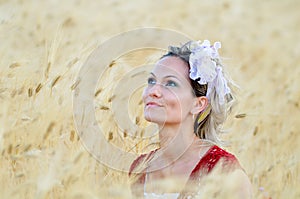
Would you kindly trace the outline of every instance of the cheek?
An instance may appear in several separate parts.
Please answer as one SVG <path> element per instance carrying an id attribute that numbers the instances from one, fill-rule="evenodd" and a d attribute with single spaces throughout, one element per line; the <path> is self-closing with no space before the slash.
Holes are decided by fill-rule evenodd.
<path id="1" fill-rule="evenodd" d="M 180 115 L 181 114 L 186 114 L 190 111 L 192 103 L 193 103 L 191 99 L 192 99 L 192 96 L 180 96 L 180 98 L 176 97 L 172 97 L 172 99 L 168 100 L 168 107 L 170 111 L 174 114 Z"/>
<path id="2" fill-rule="evenodd" d="M 172 112 L 176 112 L 180 111 L 180 110 L 182 106 L 181 101 L 178 97 L 178 95 L 170 94 L 168 95 L 170 96 L 166 96 L 165 101 L 169 110 Z"/>
<path id="3" fill-rule="evenodd" d="M 148 94 L 148 87 L 147 87 L 143 90 L 142 97 L 143 102 L 145 102 L 145 100 Z"/>

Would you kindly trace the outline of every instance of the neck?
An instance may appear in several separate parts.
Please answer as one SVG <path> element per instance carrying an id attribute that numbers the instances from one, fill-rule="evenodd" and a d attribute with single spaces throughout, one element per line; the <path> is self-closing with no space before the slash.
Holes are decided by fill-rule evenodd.
<path id="1" fill-rule="evenodd" d="M 193 120 L 188 120 L 184 123 L 183 121 L 179 124 L 166 124 L 161 128 L 160 129 L 159 134 L 160 142 L 160 146 L 162 154 L 162 156 L 166 161 L 170 161 L 172 162 L 179 158 L 194 142 L 194 141 L 198 139 L 194 133 L 193 130 Z"/>

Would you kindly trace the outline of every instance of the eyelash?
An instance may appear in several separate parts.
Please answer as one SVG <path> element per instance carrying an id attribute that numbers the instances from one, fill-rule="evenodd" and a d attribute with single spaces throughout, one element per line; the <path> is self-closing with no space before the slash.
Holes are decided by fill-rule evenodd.
<path id="1" fill-rule="evenodd" d="M 147 80 L 149 86 L 150 85 L 154 85 L 156 83 L 152 83 L 156 81 L 155 80 L 154 78 L 148 78 L 148 82 Z"/>
<path id="2" fill-rule="evenodd" d="M 164 86 L 171 87 L 176 87 L 179 85 L 177 83 L 171 80 L 168 80 Z M 148 78 L 148 85 L 152 85 L 156 84 L 156 80 L 153 78 Z"/>
<path id="3" fill-rule="evenodd" d="M 169 80 L 168 82 L 167 80 L 166 86 L 177 87 L 178 86 L 176 82 Z M 169 85 L 172 84 L 174 85 Z"/>

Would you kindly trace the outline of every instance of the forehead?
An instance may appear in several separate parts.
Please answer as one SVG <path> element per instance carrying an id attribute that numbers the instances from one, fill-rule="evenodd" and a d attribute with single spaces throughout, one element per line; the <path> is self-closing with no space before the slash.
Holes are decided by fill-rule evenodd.
<path id="1" fill-rule="evenodd" d="M 166 76 L 171 75 L 175 76 L 179 78 L 189 79 L 189 68 L 187 63 L 182 60 L 178 57 L 172 56 L 167 56 L 169 57 L 165 57 L 157 62 L 152 72 L 154 73 L 154 75 L 164 78 L 162 77 Z"/>

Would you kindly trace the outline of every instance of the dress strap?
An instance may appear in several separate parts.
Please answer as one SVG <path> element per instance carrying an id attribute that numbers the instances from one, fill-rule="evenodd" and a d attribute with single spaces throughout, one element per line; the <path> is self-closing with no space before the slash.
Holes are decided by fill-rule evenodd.
<path id="1" fill-rule="evenodd" d="M 227 170 L 228 169 L 232 169 L 240 166 L 239 165 L 237 158 L 232 154 L 222 149 L 216 145 L 213 145 L 200 160 L 191 173 L 190 178 L 191 179 L 199 178 L 199 174 L 201 174 L 201 175 L 210 173 L 220 160 L 224 161 L 222 167 L 223 168 Z"/>

